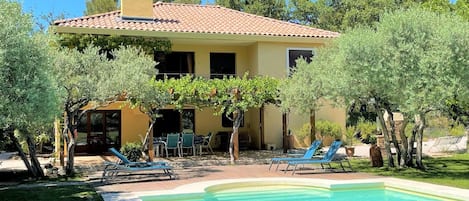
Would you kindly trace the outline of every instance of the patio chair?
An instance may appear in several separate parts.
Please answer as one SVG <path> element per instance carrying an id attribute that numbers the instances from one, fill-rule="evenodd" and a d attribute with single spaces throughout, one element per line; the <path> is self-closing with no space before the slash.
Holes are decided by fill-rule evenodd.
<path id="1" fill-rule="evenodd" d="M 323 170 L 324 169 L 325 171 L 323 164 L 327 164 L 331 169 L 331 167 L 330 163 L 334 162 L 338 162 L 341 166 L 345 172 L 345 168 L 342 163 L 342 160 L 346 160 L 348 164 L 350 169 L 352 170 L 352 168 L 350 162 L 349 162 L 347 157 L 343 158 L 345 159 L 334 160 L 334 158 L 336 154 L 342 143 L 341 141 L 334 141 L 329 148 L 329 149 L 323 157 L 319 158 L 314 158 L 306 160 L 306 159 L 302 160 L 292 161 L 288 162 L 288 164 L 285 170 L 285 174 L 287 172 L 290 166 L 293 166 L 292 176 L 295 173 L 298 165 L 313 164 L 320 164 Z"/>
<path id="2" fill-rule="evenodd" d="M 200 149 L 199 154 L 202 155 L 203 151 L 203 149 L 205 149 L 212 154 L 214 154 L 213 150 L 211 146 L 211 143 L 213 136 L 211 132 L 209 132 L 207 136 L 202 138 L 204 139 L 202 140 L 201 144 L 199 144 Z"/>
<path id="3" fill-rule="evenodd" d="M 165 147 L 166 155 L 168 158 L 168 150 L 177 150 L 178 156 L 181 157 L 181 144 L 179 140 L 180 138 L 179 134 L 175 133 L 169 133 L 171 134 L 167 134 L 166 142 Z"/>
<path id="4" fill-rule="evenodd" d="M 277 171 L 280 164 L 283 161 L 287 162 L 292 161 L 302 160 L 311 159 L 314 155 L 316 151 L 322 142 L 321 140 L 315 140 L 302 156 L 297 154 L 290 154 L 288 155 L 293 157 L 274 158 L 271 159 L 271 162 L 269 167 L 269 171 L 274 163 L 278 164 L 277 165 L 276 170 Z"/>
<path id="5" fill-rule="evenodd" d="M 194 134 L 192 133 L 183 133 L 182 135 L 181 152 L 183 156 L 184 154 L 183 150 L 186 149 L 192 149 L 192 153 L 195 157 L 195 152 L 196 150 L 194 140 Z"/>
<path id="6" fill-rule="evenodd" d="M 171 166 L 166 162 L 161 161 L 157 162 L 132 162 L 114 148 L 109 148 L 109 151 L 115 155 L 119 160 L 115 162 L 104 161 L 105 167 L 101 178 L 101 182 L 104 182 L 105 180 L 117 177 L 119 173 L 124 172 L 130 173 L 132 172 L 149 171 L 162 170 L 164 175 L 169 176 L 170 179 L 175 179 L 175 175 Z"/>

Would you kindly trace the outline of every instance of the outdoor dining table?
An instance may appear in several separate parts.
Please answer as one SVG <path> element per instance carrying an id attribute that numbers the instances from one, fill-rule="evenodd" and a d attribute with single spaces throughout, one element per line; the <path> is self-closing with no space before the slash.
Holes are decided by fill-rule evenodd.
<path id="1" fill-rule="evenodd" d="M 154 138 L 153 143 L 155 155 L 156 157 L 160 157 L 160 153 L 163 153 L 163 157 L 164 155 L 164 151 L 166 144 L 167 137 L 158 137 L 156 138 Z M 194 135 L 194 146 L 196 146 L 196 147 L 202 144 L 203 144 L 204 138 L 205 136 L 198 135 Z M 179 140 L 179 144 L 183 143 L 182 142 L 182 138 L 180 136 Z"/>

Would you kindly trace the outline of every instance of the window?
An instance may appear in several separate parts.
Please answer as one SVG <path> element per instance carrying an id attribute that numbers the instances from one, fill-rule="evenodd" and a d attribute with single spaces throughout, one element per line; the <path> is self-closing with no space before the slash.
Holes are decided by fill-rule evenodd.
<path id="1" fill-rule="evenodd" d="M 195 132 L 195 109 L 184 109 L 181 111 L 169 109 L 163 109 L 159 111 L 161 117 L 157 119 L 153 128 L 153 133 L 154 137 L 165 137 L 169 133 L 175 133 L 186 132 L 190 131 Z"/>
<path id="2" fill-rule="evenodd" d="M 223 78 L 224 75 L 234 75 L 236 74 L 235 63 L 235 54 L 233 53 L 210 53 L 210 77 L 211 79 L 215 78 L 219 78 L 219 79 Z"/>
<path id="3" fill-rule="evenodd" d="M 194 52 L 172 52 L 168 53 L 157 51 L 154 55 L 154 60 L 159 63 L 156 67 L 158 71 L 157 79 L 163 79 L 165 75 L 171 78 L 178 78 L 182 75 L 189 74 L 194 74 L 194 67 L 195 63 L 194 58 Z"/>
<path id="4" fill-rule="evenodd" d="M 296 68 L 296 60 L 300 58 L 302 58 L 306 60 L 309 64 L 312 60 L 313 55 L 314 57 L 314 50 L 312 49 L 293 49 L 293 48 L 287 50 L 287 65 L 288 75 L 290 76 L 292 72 L 293 69 Z"/>

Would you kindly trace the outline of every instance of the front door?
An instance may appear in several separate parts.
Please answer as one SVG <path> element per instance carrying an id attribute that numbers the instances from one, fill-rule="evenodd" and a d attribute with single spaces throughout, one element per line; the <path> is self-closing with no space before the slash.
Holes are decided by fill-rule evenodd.
<path id="1" fill-rule="evenodd" d="M 108 148 L 113 147 L 119 149 L 120 147 L 120 136 L 121 115 L 120 111 L 108 110 L 104 110 L 100 111 L 90 111 L 80 120 L 80 124 L 78 125 L 77 152 L 98 153 L 105 152 Z"/>

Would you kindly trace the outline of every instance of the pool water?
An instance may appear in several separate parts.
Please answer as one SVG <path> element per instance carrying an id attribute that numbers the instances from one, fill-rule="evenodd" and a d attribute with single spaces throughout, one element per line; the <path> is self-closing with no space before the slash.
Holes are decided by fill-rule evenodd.
<path id="1" fill-rule="evenodd" d="M 274 186 L 252 187 L 244 187 L 231 189 L 227 189 L 211 192 L 192 194 L 165 195 L 161 196 L 144 196 L 140 198 L 144 201 L 226 201 L 245 201 L 249 200 L 258 201 L 320 201 L 333 200 L 338 201 L 361 200 L 375 200 L 398 201 L 426 201 L 445 200 L 432 197 L 408 193 L 391 189 L 379 188 L 358 189 L 344 190 L 331 190 L 306 186 L 284 186 L 272 185 Z"/>

